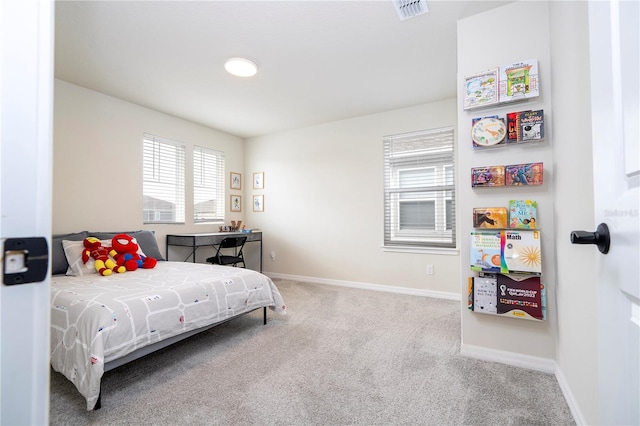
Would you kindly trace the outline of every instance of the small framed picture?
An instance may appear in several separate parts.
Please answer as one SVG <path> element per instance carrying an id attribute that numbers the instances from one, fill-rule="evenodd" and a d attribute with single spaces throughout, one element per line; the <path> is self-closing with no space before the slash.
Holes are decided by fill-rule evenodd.
<path id="1" fill-rule="evenodd" d="M 231 172 L 230 173 L 230 187 L 231 189 L 240 190 L 242 189 L 241 180 L 241 173 Z"/>
<path id="2" fill-rule="evenodd" d="M 253 189 L 263 189 L 264 187 L 264 172 L 256 172 L 258 173 L 253 173 Z"/>
<path id="3" fill-rule="evenodd" d="M 256 212 L 263 212 L 264 210 L 264 195 L 254 195 L 253 198 L 253 211 Z"/>
<path id="4" fill-rule="evenodd" d="M 241 212 L 241 208 L 242 204 L 241 199 L 242 197 L 239 195 L 231 195 L 230 198 L 230 211 L 235 212 Z"/>

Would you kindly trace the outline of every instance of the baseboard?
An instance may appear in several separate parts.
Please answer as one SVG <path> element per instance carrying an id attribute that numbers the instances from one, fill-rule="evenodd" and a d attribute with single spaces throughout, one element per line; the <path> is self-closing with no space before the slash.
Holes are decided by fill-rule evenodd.
<path id="1" fill-rule="evenodd" d="M 557 368 L 555 360 L 510 352 L 463 344 L 461 348 L 461 355 L 482 360 L 501 363 L 551 374 L 554 374 L 559 384 L 562 393 L 567 403 L 577 425 L 586 425 L 584 419 L 577 403 L 561 371 Z M 366 283 L 294 275 L 269 272 L 263 273 L 273 279 L 283 279 L 304 282 L 385 292 L 454 300 L 461 301 L 460 293 L 453 293 L 425 290 Z"/>
<path id="2" fill-rule="evenodd" d="M 561 371 L 557 366 L 555 360 L 510 352 L 463 344 L 461 347 L 461 355 L 486 361 L 490 361 L 552 374 L 554 374 L 572 415 L 577 425 L 586 425 L 584 418 L 565 378 Z"/>
<path id="3" fill-rule="evenodd" d="M 560 368 L 556 368 L 555 375 L 559 385 L 562 393 L 566 401 L 574 420 L 578 426 L 587 424 L 576 400 Z"/>
<path id="4" fill-rule="evenodd" d="M 461 355 L 482 360 L 496 362 L 546 373 L 554 374 L 556 370 L 556 365 L 553 359 L 538 357 L 516 353 L 492 349 L 471 345 L 461 344 Z"/>
<path id="5" fill-rule="evenodd" d="M 435 291 L 409 288 L 366 283 L 322 278 L 301 276 L 268 272 L 262 272 L 272 279 L 284 279 L 302 282 L 306 282 L 336 286 L 353 288 L 393 293 L 410 295 L 427 297 L 461 301 L 461 297 L 459 293 L 455 293 Z"/>

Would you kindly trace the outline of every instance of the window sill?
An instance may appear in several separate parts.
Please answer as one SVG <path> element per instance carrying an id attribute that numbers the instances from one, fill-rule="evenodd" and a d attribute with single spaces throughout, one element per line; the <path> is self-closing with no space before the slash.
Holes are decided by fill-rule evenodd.
<path id="1" fill-rule="evenodd" d="M 444 248 L 424 247 L 402 246 L 382 246 L 382 250 L 385 252 L 412 253 L 427 254 L 448 255 L 455 256 L 459 255 L 459 249 L 455 248 Z"/>

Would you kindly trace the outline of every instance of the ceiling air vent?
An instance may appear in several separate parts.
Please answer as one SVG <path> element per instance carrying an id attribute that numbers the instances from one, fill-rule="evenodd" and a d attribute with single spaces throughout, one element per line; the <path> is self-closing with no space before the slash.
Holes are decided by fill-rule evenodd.
<path id="1" fill-rule="evenodd" d="M 429 11 L 425 0 L 392 0 L 400 20 L 404 21 L 404 20 L 427 13 Z"/>

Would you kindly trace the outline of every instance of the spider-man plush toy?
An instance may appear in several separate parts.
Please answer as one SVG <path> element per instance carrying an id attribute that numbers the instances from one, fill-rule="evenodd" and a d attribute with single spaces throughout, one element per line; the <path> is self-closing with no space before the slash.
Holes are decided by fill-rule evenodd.
<path id="1" fill-rule="evenodd" d="M 134 271 L 139 268 L 150 269 L 155 267 L 157 263 L 157 259 L 145 256 L 138 253 L 139 247 L 136 240 L 132 236 L 125 234 L 117 234 L 112 239 L 112 248 L 116 252 L 113 256 L 118 265 L 124 265 L 127 271 Z"/>

